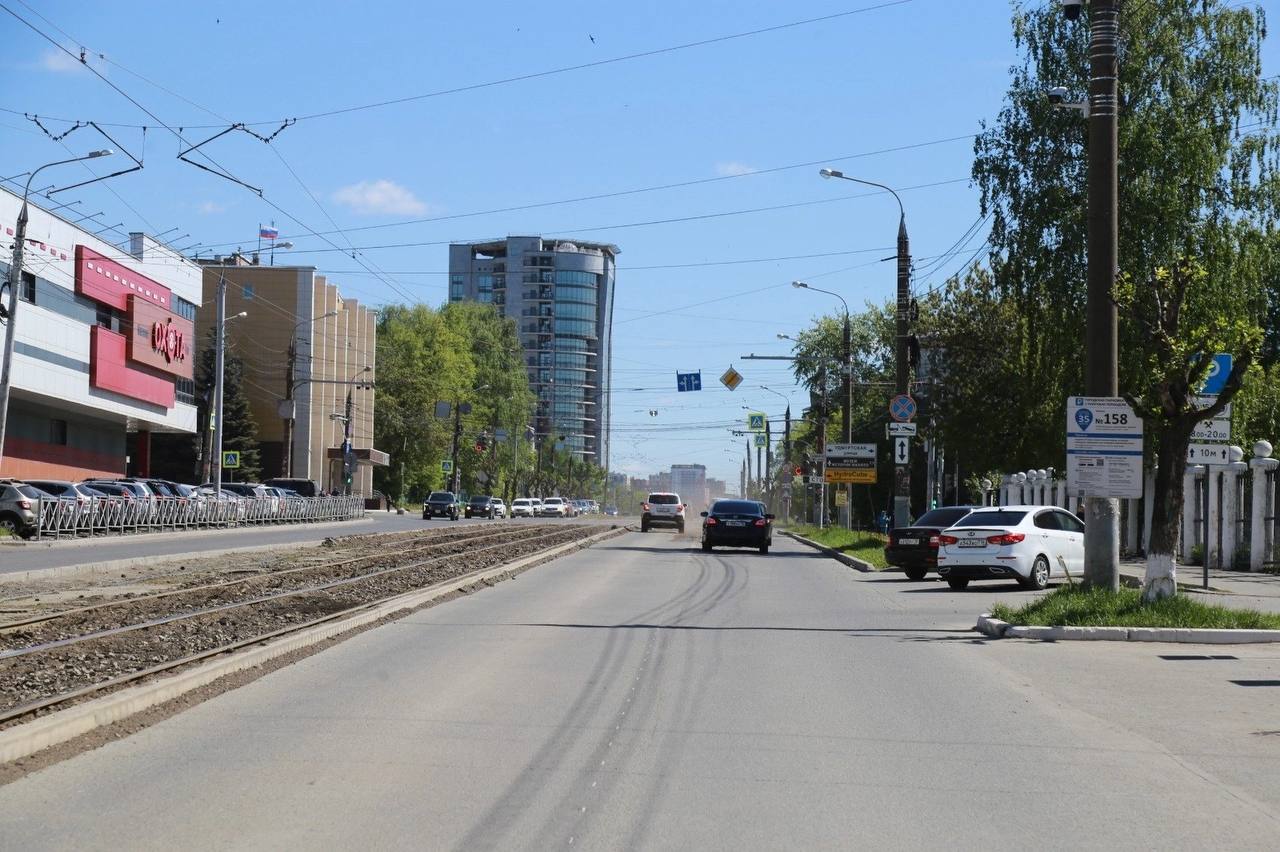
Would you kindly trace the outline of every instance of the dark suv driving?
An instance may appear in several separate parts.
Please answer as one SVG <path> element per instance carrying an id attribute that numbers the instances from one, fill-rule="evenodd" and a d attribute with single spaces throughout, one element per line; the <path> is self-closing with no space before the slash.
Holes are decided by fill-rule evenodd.
<path id="1" fill-rule="evenodd" d="M 447 517 L 456 522 L 461 514 L 457 499 L 453 492 L 443 491 L 437 491 L 431 493 L 423 507 L 423 519 L 430 519 L 434 517 L 442 518 Z"/>
<path id="2" fill-rule="evenodd" d="M 483 495 L 471 497 L 465 508 L 465 518 L 481 517 L 491 519 L 496 518 L 496 507 L 491 496 Z"/>

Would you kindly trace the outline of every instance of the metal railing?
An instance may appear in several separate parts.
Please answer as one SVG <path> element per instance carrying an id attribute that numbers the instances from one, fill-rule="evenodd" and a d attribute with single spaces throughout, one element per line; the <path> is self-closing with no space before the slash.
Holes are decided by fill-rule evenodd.
<path id="1" fill-rule="evenodd" d="M 53 539 L 181 530 L 206 529 L 348 520 L 365 517 L 364 496 L 228 498 L 198 497 L 155 497 L 148 499 L 114 496 L 83 498 L 40 498 L 32 508 L 36 515 L 34 539 Z"/>

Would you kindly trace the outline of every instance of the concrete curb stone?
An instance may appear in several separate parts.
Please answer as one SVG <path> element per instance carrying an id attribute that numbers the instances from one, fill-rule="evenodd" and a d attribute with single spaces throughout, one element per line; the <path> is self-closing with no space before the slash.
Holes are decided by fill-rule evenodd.
<path id="1" fill-rule="evenodd" d="M 822 552 L 826 555 L 839 561 L 847 566 L 864 573 L 877 572 L 876 568 L 866 561 L 853 557 L 789 531 L 781 530 L 781 534 Z"/>
<path id="2" fill-rule="evenodd" d="M 1280 630 L 1161 628 L 1137 628 L 1106 626 L 1015 626 L 984 613 L 979 616 L 974 630 L 994 638 L 1010 638 L 1046 641 L 1110 641 L 1155 642 L 1193 644 L 1243 644 L 1280 642 Z"/>

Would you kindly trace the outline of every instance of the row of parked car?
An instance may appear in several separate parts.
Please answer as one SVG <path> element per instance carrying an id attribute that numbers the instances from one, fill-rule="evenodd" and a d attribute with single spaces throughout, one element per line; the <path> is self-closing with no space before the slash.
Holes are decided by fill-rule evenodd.
<path id="1" fill-rule="evenodd" d="M 230 523 L 283 520 L 296 513 L 301 498 L 318 496 L 318 487 L 309 480 L 284 479 L 258 483 L 224 482 L 218 491 L 211 482 L 197 486 L 162 479 L 139 477 L 125 477 L 113 479 L 89 479 L 78 481 L 32 479 L 0 481 L 0 528 L 25 538 L 34 535 L 39 527 L 72 530 L 147 525 L 175 526 L 199 523 Z"/>
<path id="2" fill-rule="evenodd" d="M 597 501 L 585 499 L 570 500 L 559 497 L 538 498 L 530 497 L 513 499 L 509 512 L 504 500 L 490 495 L 474 495 L 464 504 L 453 491 L 436 491 L 429 495 L 423 506 L 423 519 L 444 518 L 456 520 L 460 517 L 472 518 L 477 517 L 490 519 L 512 517 L 576 517 L 587 514 L 601 514 L 601 509 Z"/>

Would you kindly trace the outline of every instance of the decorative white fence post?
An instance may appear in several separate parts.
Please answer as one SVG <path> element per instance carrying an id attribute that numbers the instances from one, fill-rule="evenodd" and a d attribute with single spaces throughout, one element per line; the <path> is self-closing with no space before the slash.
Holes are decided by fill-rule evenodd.
<path id="1" fill-rule="evenodd" d="M 1198 523 L 1200 507 L 1202 503 L 1197 488 L 1197 481 L 1205 474 L 1206 468 L 1201 465 L 1192 465 L 1187 467 L 1184 477 L 1184 491 L 1182 527 L 1182 557 L 1185 562 L 1189 562 L 1200 534 L 1200 528 Z"/>
<path id="2" fill-rule="evenodd" d="M 1222 524 L 1221 497 L 1221 468 L 1217 466 L 1206 466 L 1206 478 L 1208 493 L 1207 532 L 1204 548 L 1206 563 L 1210 568 L 1222 566 L 1221 536 Z"/>
<path id="3" fill-rule="evenodd" d="M 1243 508 L 1242 476 L 1248 469 L 1248 464 L 1243 462 L 1243 450 L 1233 446 L 1230 450 L 1231 462 L 1225 466 L 1222 477 L 1222 567 L 1228 570 L 1234 569 L 1237 549 L 1242 537 Z"/>
<path id="4" fill-rule="evenodd" d="M 1275 483 L 1274 472 L 1280 464 L 1280 460 L 1271 458 L 1273 447 L 1268 441 L 1259 441 L 1253 447 L 1254 457 L 1249 464 L 1253 471 L 1251 510 L 1250 553 L 1250 571 L 1260 572 L 1271 558 L 1274 550 Z"/>

